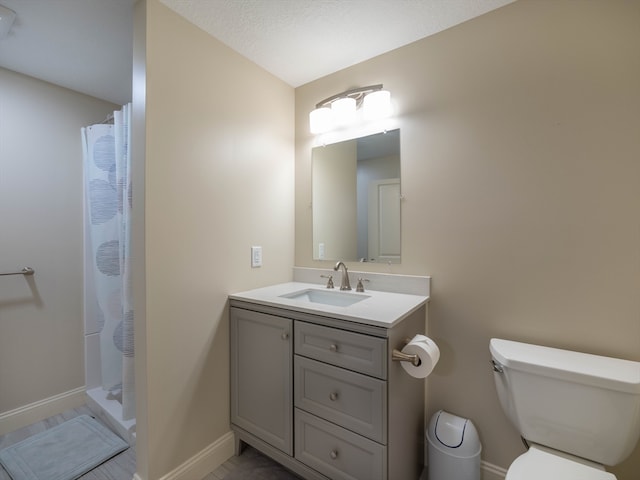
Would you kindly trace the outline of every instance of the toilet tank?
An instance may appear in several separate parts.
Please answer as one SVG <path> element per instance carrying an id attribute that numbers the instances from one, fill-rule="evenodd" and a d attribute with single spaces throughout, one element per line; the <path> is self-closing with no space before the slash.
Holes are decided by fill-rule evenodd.
<path id="1" fill-rule="evenodd" d="M 494 378 L 500 402 L 506 414 L 526 440 L 606 465 L 616 465 L 626 458 L 633 450 L 640 436 L 640 363 L 631 361 L 493 338 L 490 342 L 490 350 L 494 364 Z"/>

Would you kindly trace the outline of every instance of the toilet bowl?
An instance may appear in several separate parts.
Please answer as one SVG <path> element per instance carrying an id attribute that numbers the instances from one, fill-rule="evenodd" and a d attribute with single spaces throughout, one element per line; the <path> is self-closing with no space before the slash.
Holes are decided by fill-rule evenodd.
<path id="1" fill-rule="evenodd" d="M 606 472 L 601 465 L 590 462 L 534 444 L 530 446 L 529 450 L 514 461 L 509 468 L 505 480 L 539 480 L 543 479 L 582 480 L 615 480 L 616 478 L 613 474 Z"/>
<path id="2" fill-rule="evenodd" d="M 604 465 L 616 465 L 631 454 L 640 436 L 640 362 L 630 361 L 493 338 L 490 342 L 495 384 L 501 406 L 509 419 L 531 446 L 527 452 L 517 458 L 508 469 L 506 480 L 616 480 L 615 476 L 605 471 Z"/>

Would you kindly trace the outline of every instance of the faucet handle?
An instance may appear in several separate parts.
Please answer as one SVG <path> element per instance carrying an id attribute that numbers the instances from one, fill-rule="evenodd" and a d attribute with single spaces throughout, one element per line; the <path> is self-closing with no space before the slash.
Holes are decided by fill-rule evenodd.
<path id="1" fill-rule="evenodd" d="M 328 281 L 326 287 L 328 289 L 333 289 L 334 287 L 333 278 L 332 280 L 332 275 L 325 275 L 323 274 L 319 276 L 323 278 L 328 278 Z"/>
<path id="2" fill-rule="evenodd" d="M 356 292 L 364 292 L 365 290 L 363 284 L 363 282 L 369 282 L 369 280 L 361 277 L 359 279 L 358 277 L 358 282 L 356 288 Z"/>

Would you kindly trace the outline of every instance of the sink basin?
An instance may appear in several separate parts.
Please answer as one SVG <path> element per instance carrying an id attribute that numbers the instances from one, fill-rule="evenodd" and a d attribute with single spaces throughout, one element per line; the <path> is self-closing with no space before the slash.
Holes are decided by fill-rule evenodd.
<path id="1" fill-rule="evenodd" d="M 349 306 L 371 297 L 367 295 L 356 294 L 340 291 L 323 290 L 313 289 L 305 289 L 302 290 L 282 295 L 279 297 L 306 302 L 343 307 Z"/>

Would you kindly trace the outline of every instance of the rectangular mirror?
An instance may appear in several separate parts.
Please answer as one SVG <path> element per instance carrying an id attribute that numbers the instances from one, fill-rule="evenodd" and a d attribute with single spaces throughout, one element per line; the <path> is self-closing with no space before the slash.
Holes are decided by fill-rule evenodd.
<path id="1" fill-rule="evenodd" d="M 400 174 L 400 130 L 396 129 L 386 132 L 318 147 L 312 149 L 313 260 L 333 260 L 394 263 L 400 263 L 401 258 L 400 251 L 400 203 L 401 197 Z"/>

